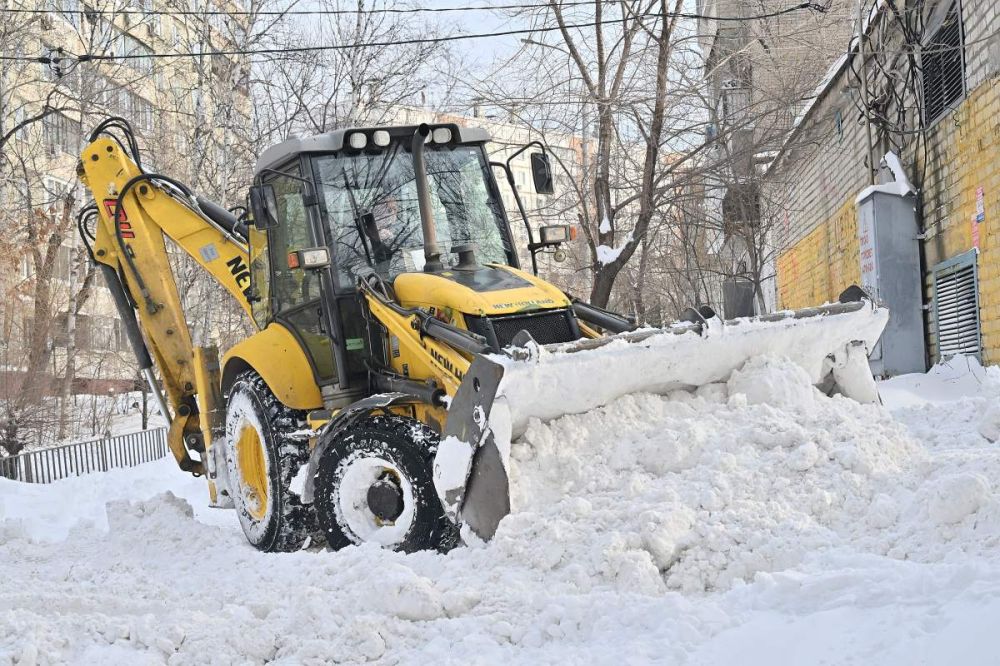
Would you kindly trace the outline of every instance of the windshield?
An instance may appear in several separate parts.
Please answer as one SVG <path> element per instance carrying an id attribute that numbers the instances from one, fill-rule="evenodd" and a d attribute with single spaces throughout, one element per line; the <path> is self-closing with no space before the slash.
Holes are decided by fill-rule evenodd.
<path id="1" fill-rule="evenodd" d="M 327 222 L 333 239 L 338 282 L 343 289 L 353 287 L 358 276 L 374 270 L 389 280 L 404 272 L 422 271 L 424 264 L 423 243 L 412 156 L 395 143 L 385 153 L 319 157 L 316 161 L 317 176 L 328 216 Z M 450 251 L 460 245 L 473 245 L 478 263 L 508 263 L 509 243 L 502 229 L 504 221 L 500 205 L 488 187 L 489 167 L 479 146 L 442 147 L 426 145 L 425 157 L 432 208 L 443 265 L 448 268 L 457 264 L 457 256 Z"/>

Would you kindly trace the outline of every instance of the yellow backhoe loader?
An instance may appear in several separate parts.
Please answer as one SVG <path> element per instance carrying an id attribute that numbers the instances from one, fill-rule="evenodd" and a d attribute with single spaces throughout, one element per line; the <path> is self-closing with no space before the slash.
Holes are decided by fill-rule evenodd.
<path id="1" fill-rule="evenodd" d="M 280 143 L 261 154 L 245 213 L 239 216 L 197 195 L 172 177 L 144 171 L 136 141 L 126 120 L 112 117 L 95 128 L 77 169 L 95 200 L 80 216 L 79 230 L 115 299 L 137 361 L 169 425 L 168 443 L 182 470 L 206 477 L 213 504 L 235 508 L 249 543 L 265 551 L 289 551 L 323 538 L 331 548 L 371 541 L 396 550 L 447 549 L 464 540 L 490 538 L 510 508 L 507 468 L 510 444 L 532 418 L 548 419 L 597 407 L 633 391 L 663 392 L 723 380 L 753 354 L 780 352 L 804 367 L 819 387 L 862 400 L 879 400 L 867 362 L 889 315 L 857 289 L 847 291 L 839 304 L 724 322 L 707 308 L 686 311 L 681 322 L 665 329 L 637 329 L 629 319 L 573 299 L 535 274 L 521 270 L 494 171 L 504 171 L 527 229 L 533 268 L 536 254 L 554 252 L 573 236 L 570 226 L 530 226 L 508 162 L 489 162 L 486 131 L 449 124 L 345 129 Z M 236 298 L 257 331 L 224 353 L 194 346 L 166 246 L 168 237 Z M 552 193 L 552 177 L 544 147 L 536 143 L 530 156 L 536 193 Z"/>

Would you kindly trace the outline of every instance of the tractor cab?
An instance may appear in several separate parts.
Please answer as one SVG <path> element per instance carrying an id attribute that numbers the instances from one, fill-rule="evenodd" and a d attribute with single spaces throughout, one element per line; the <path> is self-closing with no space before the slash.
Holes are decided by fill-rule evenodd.
<path id="1" fill-rule="evenodd" d="M 357 282 L 373 275 L 402 306 L 429 309 L 444 321 L 465 327 L 452 310 L 484 316 L 491 307 L 475 302 L 478 295 L 516 290 L 529 295 L 538 292 L 533 281 L 520 272 L 516 248 L 493 169 L 504 169 L 526 224 L 532 261 L 538 251 L 553 251 L 571 235 L 569 226 L 542 227 L 542 243 L 536 243 L 513 179 L 509 163 L 490 163 L 485 146 L 490 138 L 486 131 L 449 124 L 345 129 L 306 138 L 286 140 L 262 153 L 249 201 L 254 222 L 249 231 L 252 312 L 257 325 L 264 329 L 272 320 L 290 329 L 308 351 L 317 381 L 334 403 L 347 402 L 365 394 L 371 343 Z M 551 170 L 543 145 L 534 143 L 540 150 L 531 159 L 536 192 L 552 193 Z M 553 292 L 534 305 L 564 304 L 562 294 L 545 284 Z M 568 329 L 564 337 L 580 337 Z"/>

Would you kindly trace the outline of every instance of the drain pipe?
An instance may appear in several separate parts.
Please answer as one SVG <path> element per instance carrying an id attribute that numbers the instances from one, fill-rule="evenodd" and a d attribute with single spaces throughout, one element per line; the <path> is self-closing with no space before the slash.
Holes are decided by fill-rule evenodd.
<path id="1" fill-rule="evenodd" d="M 421 124 L 414 133 L 411 144 L 422 232 L 425 258 L 424 272 L 431 272 L 440 271 L 444 269 L 441 259 L 441 253 L 437 240 L 431 205 L 424 155 L 424 146 L 427 138 L 430 133 L 430 127 L 426 124 Z"/>

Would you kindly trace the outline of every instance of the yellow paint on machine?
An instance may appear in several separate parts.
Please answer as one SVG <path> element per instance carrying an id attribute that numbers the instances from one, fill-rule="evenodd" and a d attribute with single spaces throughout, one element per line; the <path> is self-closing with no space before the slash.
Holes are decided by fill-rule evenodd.
<path id="1" fill-rule="evenodd" d="M 323 404 L 322 397 L 304 349 L 290 331 L 277 323 L 271 323 L 263 330 L 233 346 L 223 357 L 223 377 L 231 379 L 235 368 L 240 368 L 244 363 L 255 370 L 281 402 L 291 408 L 304 410 L 321 408 Z"/>
<path id="2" fill-rule="evenodd" d="M 494 266 L 497 270 L 509 272 L 527 283 L 523 287 L 499 289 L 495 291 L 477 291 L 447 278 L 427 273 L 409 273 L 398 276 L 393 283 L 394 290 L 401 303 L 408 307 L 424 307 L 449 308 L 455 311 L 478 315 L 493 315 L 510 314 L 528 310 L 568 307 L 570 303 L 566 296 L 558 288 L 528 273 L 506 266 Z"/>

